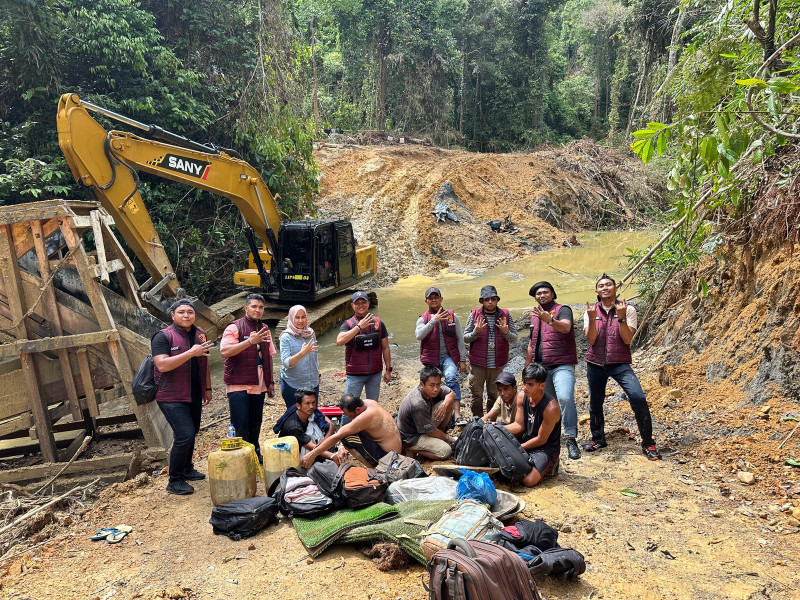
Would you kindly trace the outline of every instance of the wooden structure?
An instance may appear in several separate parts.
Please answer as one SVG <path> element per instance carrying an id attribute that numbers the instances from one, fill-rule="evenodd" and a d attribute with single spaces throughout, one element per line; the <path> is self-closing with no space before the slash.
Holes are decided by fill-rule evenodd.
<path id="1" fill-rule="evenodd" d="M 131 411 L 150 448 L 163 448 L 171 445 L 171 431 L 154 403 L 138 407 L 130 391 L 133 373 L 149 350 L 149 335 L 164 325 L 141 308 L 131 262 L 111 230 L 112 218 L 95 202 L 58 200 L 0 207 L 0 415 L 0 452 L 5 446 L 19 446 L 21 436 L 36 440 L 46 463 L 69 459 L 70 451 L 59 454 L 56 444 L 60 437 L 79 440 L 105 418 L 104 407 L 127 408 L 113 418 L 125 421 L 125 413 Z M 55 285 L 56 273 L 72 273 L 83 293 L 67 293 Z M 125 297 L 100 284 L 109 284 L 113 275 Z M 91 232 L 95 249 L 87 252 L 86 232 Z M 27 264 L 35 267 L 21 268 L 19 261 L 27 256 Z"/>

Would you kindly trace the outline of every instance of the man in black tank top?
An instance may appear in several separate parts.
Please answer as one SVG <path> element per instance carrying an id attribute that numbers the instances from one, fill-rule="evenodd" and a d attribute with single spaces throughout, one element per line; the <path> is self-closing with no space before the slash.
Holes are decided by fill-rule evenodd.
<path id="1" fill-rule="evenodd" d="M 558 402 L 544 391 L 548 371 L 540 364 L 534 363 L 526 366 L 522 373 L 524 396 L 517 399 L 517 409 L 515 422 L 506 426 L 508 430 L 520 439 L 522 447 L 529 453 L 529 461 L 533 466 L 531 472 L 521 481 L 525 487 L 532 487 L 539 483 L 545 475 L 555 474 L 560 453 L 561 413 Z"/>

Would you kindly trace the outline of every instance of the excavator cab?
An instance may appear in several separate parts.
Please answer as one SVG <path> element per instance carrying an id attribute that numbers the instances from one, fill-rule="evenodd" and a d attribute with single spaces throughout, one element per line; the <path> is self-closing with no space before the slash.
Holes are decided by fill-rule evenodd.
<path id="1" fill-rule="evenodd" d="M 357 276 L 356 246 L 351 224 L 344 220 L 332 221 L 305 220 L 282 224 L 278 237 L 279 255 L 277 263 L 280 267 L 277 278 L 279 282 L 281 299 L 308 300 L 322 298 L 362 278 Z"/>

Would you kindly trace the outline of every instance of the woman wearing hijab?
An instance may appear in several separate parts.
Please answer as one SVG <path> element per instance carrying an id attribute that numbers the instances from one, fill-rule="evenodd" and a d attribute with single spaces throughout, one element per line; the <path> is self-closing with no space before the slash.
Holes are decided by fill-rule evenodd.
<path id="1" fill-rule="evenodd" d="M 287 327 L 280 339 L 280 353 L 281 357 L 280 378 L 281 393 L 287 408 L 295 407 L 295 394 L 298 389 L 304 389 L 313 390 L 318 401 L 319 395 L 319 380 L 318 345 L 314 331 L 308 325 L 307 311 L 302 305 L 295 305 L 289 310 Z"/>

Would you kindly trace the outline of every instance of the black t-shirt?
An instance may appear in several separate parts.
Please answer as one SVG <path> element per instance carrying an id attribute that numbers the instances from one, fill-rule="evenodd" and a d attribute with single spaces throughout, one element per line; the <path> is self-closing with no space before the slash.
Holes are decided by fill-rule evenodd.
<path id="1" fill-rule="evenodd" d="M 293 436 L 297 439 L 300 446 L 304 446 L 313 439 L 306 433 L 308 422 L 303 422 L 297 413 L 298 412 L 293 412 L 284 422 L 279 434 L 280 437 Z"/>
<path id="2" fill-rule="evenodd" d="M 536 349 L 534 361 L 540 363 L 543 361 L 543 348 L 541 331 L 542 333 L 542 327 L 540 326 L 536 342 Z M 573 310 L 568 306 L 561 306 L 556 317 L 556 320 L 564 320 L 568 319 L 571 323 L 573 320 Z"/>
<path id="3" fill-rule="evenodd" d="M 197 357 L 190 358 L 191 380 L 191 398 L 194 402 L 202 400 L 203 392 L 201 388 L 199 366 L 199 361 Z M 169 339 L 163 331 L 159 331 L 153 338 L 151 342 L 151 353 L 153 356 L 162 355 L 170 356 L 171 352 L 171 348 Z M 196 327 L 193 326 L 189 334 L 190 341 L 190 347 L 198 342 L 195 338 L 197 331 Z"/>
<path id="4" fill-rule="evenodd" d="M 383 321 L 381 319 L 380 324 L 380 339 L 388 337 L 388 332 Z M 343 322 L 340 328 L 340 332 L 347 332 L 352 330 L 347 321 Z M 370 326 L 369 330 L 367 330 L 363 333 L 370 333 L 374 332 L 374 320 L 372 325 Z"/>

